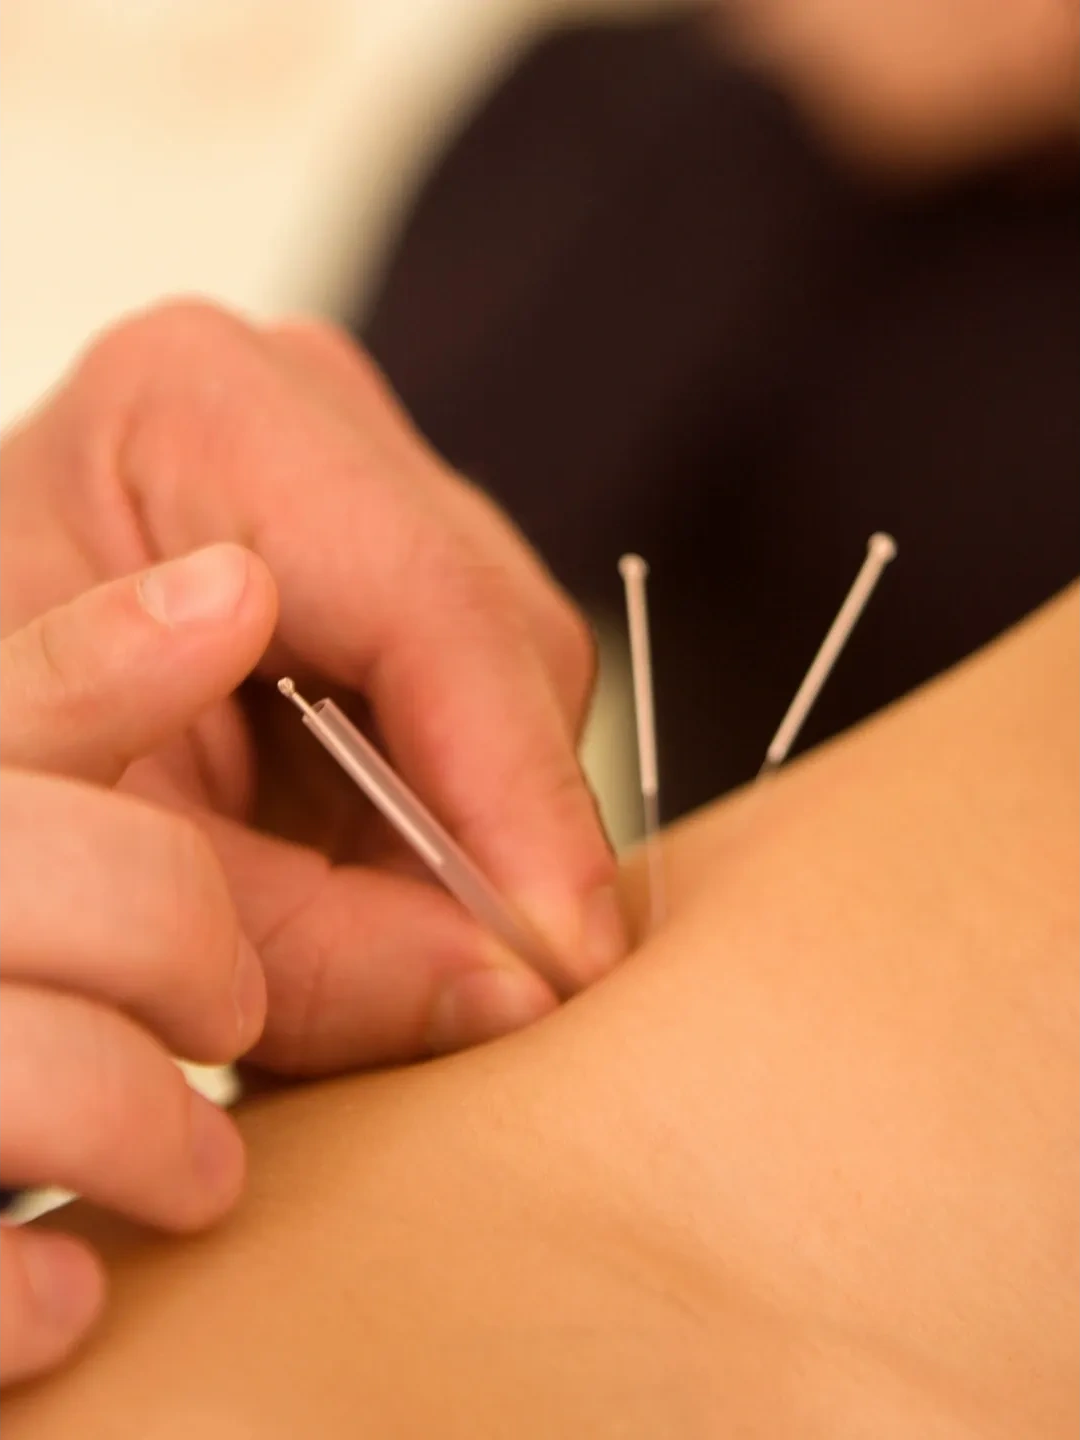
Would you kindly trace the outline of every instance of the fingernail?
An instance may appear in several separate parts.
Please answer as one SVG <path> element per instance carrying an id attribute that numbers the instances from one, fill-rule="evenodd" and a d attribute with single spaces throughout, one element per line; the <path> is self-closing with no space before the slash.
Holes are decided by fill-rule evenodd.
<path id="1" fill-rule="evenodd" d="M 104 1297 L 105 1282 L 101 1264 L 83 1245 L 67 1236 L 25 1229 L 22 1233 L 20 1248 L 28 1284 L 41 1314 L 51 1327 L 74 1336 L 84 1330 L 100 1311 Z"/>
<path id="2" fill-rule="evenodd" d="M 237 1197 L 242 1184 L 245 1160 L 243 1145 L 238 1132 L 229 1117 L 209 1101 L 192 1091 L 191 1141 L 193 1165 L 202 1190 L 215 1201 L 215 1210 Z"/>
<path id="3" fill-rule="evenodd" d="M 226 620 L 237 610 L 248 581 L 248 560 L 246 552 L 239 546 L 231 544 L 216 544 L 151 569 L 139 579 L 138 590 L 142 606 L 154 619 L 169 626 Z"/>
<path id="4" fill-rule="evenodd" d="M 265 979 L 258 955 L 246 937 L 242 933 L 239 938 L 237 958 L 233 981 L 233 995 L 240 1042 L 245 1050 L 254 1045 L 262 1030 L 267 1008 L 267 997 Z"/>
<path id="5" fill-rule="evenodd" d="M 461 1049 L 522 1028 L 557 1007 L 558 1001 L 548 986 L 529 970 L 492 967 L 467 971 L 448 980 L 439 992 L 432 1008 L 426 1037 L 429 1049 L 436 1054 Z"/>

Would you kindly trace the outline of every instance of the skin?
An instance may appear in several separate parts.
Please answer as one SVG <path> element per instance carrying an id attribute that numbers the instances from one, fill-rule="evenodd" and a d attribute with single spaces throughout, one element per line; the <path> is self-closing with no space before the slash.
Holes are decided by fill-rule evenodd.
<path id="1" fill-rule="evenodd" d="M 1073 1436 L 1077 1422 L 1077 987 L 1078 603 L 1075 589 L 959 670 L 773 780 L 707 810 L 666 837 L 670 917 L 616 973 L 530 1030 L 443 1061 L 262 1098 L 240 1116 L 252 1160 L 248 1198 L 227 1224 L 199 1241 L 165 1242 L 84 1212 L 79 1223 L 106 1248 L 115 1295 L 108 1322 L 80 1364 L 4 1403 L 5 1434 L 45 1440 L 90 1427 L 111 1440 L 294 1435 L 601 1436 L 984 1439 Z M 628 903 L 643 914 L 642 875 L 633 863 L 624 875 Z"/>
<path id="2" fill-rule="evenodd" d="M 289 670 L 363 714 L 403 772 L 562 958 L 577 987 L 608 969 L 626 950 L 614 863 L 574 751 L 593 675 L 585 624 L 504 519 L 422 445 L 366 360 L 332 330 L 307 324 L 259 330 L 208 306 L 174 305 L 131 320 L 98 342 L 63 384 L 4 444 L 0 523 L 3 912 L 0 981 L 0 1180 L 5 1185 L 64 1185 L 144 1222 L 187 1231 L 216 1221 L 241 1191 L 244 1149 L 231 1120 L 188 1092 L 168 1054 L 209 1062 L 248 1058 L 281 1073 L 314 1074 L 448 1051 L 527 1023 L 556 1006 L 552 990 L 427 882 L 281 701 L 262 681 Z M 24 1377 L 63 1358 L 102 1309 L 104 1276 L 85 1245 L 0 1230 L 0 1380 Z"/>
<path id="3" fill-rule="evenodd" d="M 752 62 L 777 79 L 827 141 L 852 160 L 897 177 L 926 178 L 1016 153 L 1051 140 L 1077 136 L 1076 91 L 1080 79 L 1078 10 L 1074 0 L 875 0 L 725 0 L 716 7 L 716 28 Z"/>

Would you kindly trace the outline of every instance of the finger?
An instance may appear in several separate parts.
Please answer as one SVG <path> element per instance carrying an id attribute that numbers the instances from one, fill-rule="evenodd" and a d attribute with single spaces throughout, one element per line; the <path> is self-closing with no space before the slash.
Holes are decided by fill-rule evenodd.
<path id="1" fill-rule="evenodd" d="M 521 603 L 530 618 L 535 639 L 575 741 L 581 740 L 593 695 L 597 673 L 597 645 L 592 630 L 512 524 L 479 488 L 457 479 L 445 498 L 453 507 L 458 522 L 499 556 L 503 573 L 511 579 Z"/>
<path id="2" fill-rule="evenodd" d="M 315 852 L 252 832 L 226 819 L 208 816 L 202 820 L 229 877 L 242 923 L 259 950 L 269 994 L 267 1024 L 250 1058 L 283 1072 L 315 1074 L 368 1065 L 401 1062 L 487 1040 L 525 1025 L 556 1007 L 557 999 L 546 983 L 480 931 L 452 898 L 431 884 L 356 867 L 333 868 Z"/>
<path id="3" fill-rule="evenodd" d="M 486 548 L 449 529 L 446 515 L 425 501 L 422 478 L 435 462 L 415 441 L 395 449 L 375 425 L 345 426 L 311 403 L 267 356 L 263 344 L 247 327 L 205 308 L 185 307 L 137 321 L 102 346 L 81 381 L 84 411 L 94 397 L 134 419 L 114 441 L 124 454 L 117 475 L 163 551 L 181 551 L 210 535 L 248 539 L 273 570 L 282 599 L 278 650 L 369 696 L 395 759 L 485 869 L 583 979 L 605 969 L 625 952 L 626 938 L 613 887 L 616 868 L 574 752 L 573 741 L 514 595 Z"/>
<path id="4" fill-rule="evenodd" d="M 199 713 L 234 689 L 259 660 L 273 631 L 276 593 L 264 563 L 238 545 L 215 545 L 134 576 L 102 585 L 47 613 L 5 639 L 0 650 L 0 704 L 4 718 L 0 754 L 5 764 L 55 771 L 105 782 L 115 781 L 129 762 L 192 722 Z"/>
<path id="5" fill-rule="evenodd" d="M 420 794 L 430 798 L 453 834 L 495 884 L 532 923 L 582 983 L 608 970 L 625 949 L 625 939 L 613 889 L 615 864 L 567 728 L 548 685 L 515 623 L 497 580 L 461 568 L 461 554 L 434 537 L 410 604 L 389 621 L 367 680 L 376 716 L 393 756 Z"/>
<path id="6" fill-rule="evenodd" d="M 120 1007 L 152 1029 L 173 1052 L 195 1061 L 222 1062 L 236 1058 L 256 1040 L 265 1017 L 266 993 L 259 961 L 240 927 L 224 875 L 212 847 L 191 820 L 127 797 L 52 777 L 5 770 L 0 778 L 0 871 L 4 878 L 4 902 L 0 909 L 0 952 L 3 978 L 62 988 Z"/>
<path id="7" fill-rule="evenodd" d="M 0 1386 L 27 1379 L 58 1366 L 86 1336 L 103 1309 L 106 1288 L 103 1267 L 91 1251 L 75 1238 L 53 1232 L 0 1224 Z"/>
<path id="8" fill-rule="evenodd" d="M 6 1186 L 59 1186 L 145 1223 L 181 1231 L 200 1229 L 222 1216 L 239 1196 L 244 1170 L 243 1146 L 230 1118 L 189 1087 L 179 1069 L 150 1036 L 121 1014 L 81 997 L 5 982 L 0 1010 L 0 1119 L 2 1178 Z"/>
<path id="9" fill-rule="evenodd" d="M 596 666 L 595 645 L 585 623 L 542 562 L 512 524 L 477 488 L 442 470 L 435 461 L 431 485 L 427 487 L 432 500 L 451 515 L 454 522 L 486 546 L 528 619 L 533 642 L 539 651 L 573 735 L 580 739 L 594 685 Z M 345 335 L 326 323 L 296 320 L 267 329 L 266 342 L 279 361 L 308 386 L 315 397 L 334 407 L 349 426 L 377 425 L 388 449 L 409 460 L 404 448 L 419 443 L 396 400 L 371 361 Z"/>

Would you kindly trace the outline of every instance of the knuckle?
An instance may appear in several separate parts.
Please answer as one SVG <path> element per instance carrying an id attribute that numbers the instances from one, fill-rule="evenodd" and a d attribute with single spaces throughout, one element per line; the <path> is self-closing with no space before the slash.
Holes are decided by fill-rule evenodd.
<path id="1" fill-rule="evenodd" d="M 28 715 L 50 716 L 54 724 L 62 717 L 64 725 L 73 736 L 88 726 L 95 727 L 108 701 L 107 691 L 94 667 L 100 658 L 85 642 L 82 619 L 65 606 L 45 612 L 24 631 L 11 638 L 5 658 L 9 660 L 4 689 L 14 689 L 29 706 Z M 3 748 L 8 759 L 20 749 L 19 735 L 25 724 L 19 719 Z M 22 715 L 23 706 L 13 706 L 13 719 Z"/>
<path id="2" fill-rule="evenodd" d="M 162 816 L 160 887 L 162 903 L 163 964 L 177 972 L 175 978 L 187 988 L 219 989 L 231 976 L 236 960 L 238 927 L 224 875 L 210 842 L 195 822 L 183 816 Z"/>
<path id="3" fill-rule="evenodd" d="M 428 613 L 438 613 L 446 623 L 451 619 L 465 638 L 483 632 L 496 633 L 500 630 L 520 628 L 524 635 L 524 621 L 503 567 L 461 536 L 425 514 L 418 516 L 399 558 L 401 575 L 419 577 L 411 592 L 413 607 Z"/>
<path id="4" fill-rule="evenodd" d="M 184 815 L 171 814 L 163 818 L 162 837 L 165 846 L 170 878 L 183 898 L 198 899 L 214 882 L 213 872 L 216 868 L 216 859 L 204 833 L 195 821 Z"/>
<path id="5" fill-rule="evenodd" d="M 456 600 L 458 606 L 466 614 L 472 613 L 495 623 L 525 630 L 525 619 L 516 593 L 502 561 L 478 546 L 458 544 L 446 546 L 441 572 L 445 578 L 445 588 Z"/>
<path id="6" fill-rule="evenodd" d="M 548 644 L 561 687 L 570 695 L 576 707 L 582 704 L 592 690 L 597 671 L 597 646 L 592 629 L 585 617 L 569 600 L 559 597 L 554 604 L 549 622 Z"/>
<path id="7" fill-rule="evenodd" d="M 594 803 L 582 773 L 573 761 L 560 765 L 554 765 L 547 775 L 541 775 L 543 797 L 557 823 L 570 827 L 591 821 L 594 816 Z"/>
<path id="8" fill-rule="evenodd" d="M 83 686 L 76 653 L 68 646 L 64 622 L 66 615 L 58 610 L 50 610 L 41 616 L 36 625 L 36 658 L 40 674 L 38 680 L 46 698 L 76 701 Z"/>
<path id="9" fill-rule="evenodd" d="M 272 1007 L 272 1018 L 251 1053 L 261 1063 L 284 1075 L 315 1074 L 322 1068 L 321 1041 L 329 1010 L 327 999 L 333 970 L 334 950 L 328 939 L 304 936 L 304 965 L 286 980 L 288 991 L 275 997 L 278 1003 Z M 286 952 L 294 942 L 293 935 L 302 922 L 300 916 L 280 934 L 278 948 Z"/>
<path id="10" fill-rule="evenodd" d="M 495 544 L 479 542 L 482 556 L 473 560 L 473 570 L 485 569 L 491 573 L 483 578 L 478 592 L 481 603 L 503 603 L 509 613 L 515 594 L 561 697 L 576 718 L 592 688 L 596 673 L 596 648 L 592 631 L 585 617 L 539 559 L 531 552 L 525 539 L 479 487 L 463 475 L 449 474 L 447 479 L 466 504 L 471 519 L 478 522 L 481 536 L 494 538 Z M 524 587 L 519 583 L 524 575 Z"/>
<path id="11" fill-rule="evenodd" d="M 196 393 L 207 377 L 218 377 L 258 352 L 254 333 L 240 317 L 203 300 L 173 300 L 122 319 L 96 339 L 77 364 L 66 400 L 77 434 L 86 437 L 84 463 L 99 453 L 114 460 L 159 401 L 176 392 L 185 396 Z"/>
<path id="12" fill-rule="evenodd" d="M 153 1109 L 153 1128 L 157 1148 L 167 1150 L 178 1129 L 168 1077 L 156 1077 L 131 1059 L 130 1043 L 119 1045 L 116 1024 L 129 1025 L 116 1015 L 107 1024 L 104 1016 L 98 1015 L 81 1028 L 77 1087 L 73 1087 L 68 1098 L 68 1168 L 71 1173 L 86 1176 L 107 1174 L 116 1167 L 118 1152 L 125 1153 L 130 1145 L 146 1138 L 139 1123 L 139 1112 L 144 1104 Z"/>
<path id="13" fill-rule="evenodd" d="M 0 1271 L 0 1292 L 2 1296 L 0 1307 L 0 1335 L 3 1341 L 2 1348 L 3 1367 L 0 1371 L 5 1377 L 14 1352 L 25 1343 L 25 1334 L 32 1326 L 35 1312 L 32 1282 L 26 1266 L 20 1243 L 20 1237 L 16 1228 L 5 1228 L 0 1234 L 0 1251 L 3 1261 Z"/>
<path id="14" fill-rule="evenodd" d="M 40 1304 L 28 1255 L 35 1245 L 36 1236 L 12 1227 L 0 1234 L 0 1385 L 29 1379 L 59 1364 L 74 1347 L 79 1337 L 58 1324 L 51 1312 Z"/>
<path id="15" fill-rule="evenodd" d="M 458 829 L 458 838 L 467 850 L 487 848 L 493 832 L 504 834 L 509 826 L 520 827 L 524 817 L 532 816 L 531 833 L 557 837 L 562 863 L 569 863 L 571 847 L 566 839 L 595 824 L 595 808 L 590 793 L 571 751 L 567 748 L 566 754 L 548 754 L 522 763 L 498 785 L 476 797 L 475 807 L 463 816 Z"/>
<path id="16" fill-rule="evenodd" d="M 84 364 L 89 370 L 106 372 L 135 370 L 142 373 L 174 357 L 184 357 L 193 350 L 216 349 L 223 345 L 233 346 L 253 343 L 253 333 L 241 319 L 223 308 L 203 300 L 176 299 L 124 318 L 104 333 L 87 352 Z"/>
<path id="17" fill-rule="evenodd" d="M 126 658 L 129 640 L 125 626 L 116 623 L 116 611 L 111 612 L 108 637 L 101 627 L 106 613 L 99 598 L 92 598 L 46 611 L 24 629 L 5 640 L 0 683 L 4 700 L 10 711 L 0 752 L 7 763 L 18 763 L 21 756 L 38 768 L 65 771 L 79 753 L 79 736 L 87 729 L 100 733 L 112 701 L 117 661 Z M 118 770 L 123 769 L 123 756 L 106 753 L 99 747 L 98 761 Z"/>
<path id="18" fill-rule="evenodd" d="M 597 800 L 576 760 L 571 756 L 565 765 L 553 765 L 546 773 L 540 772 L 540 798 L 556 839 L 555 846 L 564 872 L 577 887 L 585 891 L 612 880 L 617 869 L 614 853 L 606 840 Z"/>

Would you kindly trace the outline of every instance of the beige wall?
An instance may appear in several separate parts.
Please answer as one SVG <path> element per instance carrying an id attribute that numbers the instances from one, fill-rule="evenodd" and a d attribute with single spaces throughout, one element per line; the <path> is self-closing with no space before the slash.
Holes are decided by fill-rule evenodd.
<path id="1" fill-rule="evenodd" d="M 0 10 L 0 421 L 6 423 L 49 385 L 89 335 L 120 313 L 176 291 L 205 293 L 260 316 L 301 308 L 332 311 L 377 257 L 431 143 L 539 25 L 560 13 L 629 8 L 623 0 L 511 0 L 4 0 Z"/>

